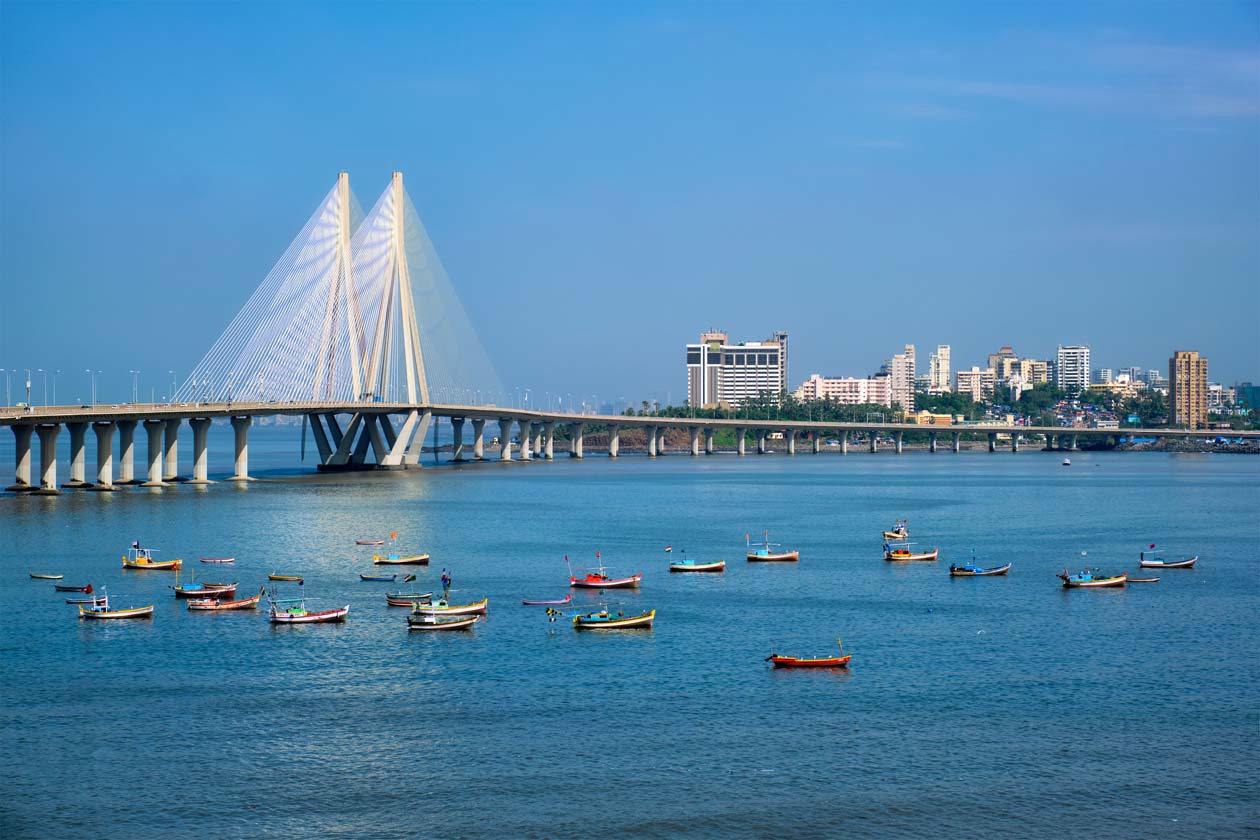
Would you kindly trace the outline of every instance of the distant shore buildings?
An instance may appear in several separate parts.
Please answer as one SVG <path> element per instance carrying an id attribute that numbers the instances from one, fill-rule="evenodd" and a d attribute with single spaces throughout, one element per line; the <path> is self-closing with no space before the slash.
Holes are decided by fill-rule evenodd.
<path id="1" fill-rule="evenodd" d="M 776 398 L 786 390 L 788 379 L 788 332 L 775 332 L 767 341 L 732 344 L 727 333 L 715 330 L 701 333 L 699 343 L 686 345 L 688 404 L 700 408 L 711 408 L 724 405 L 735 407 L 750 399 L 769 393 Z"/>
<path id="2" fill-rule="evenodd" d="M 1169 405 L 1172 424 L 1192 429 L 1206 428 L 1208 412 L 1208 360 L 1196 351 L 1178 351 L 1169 359 Z"/>

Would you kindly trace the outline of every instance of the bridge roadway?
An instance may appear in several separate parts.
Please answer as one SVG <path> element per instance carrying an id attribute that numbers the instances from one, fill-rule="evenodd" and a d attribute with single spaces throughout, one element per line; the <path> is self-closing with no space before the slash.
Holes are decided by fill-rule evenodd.
<path id="1" fill-rule="evenodd" d="M 122 485 L 165 486 L 173 482 L 210 483 L 207 477 L 207 432 L 212 419 L 228 417 L 235 430 L 235 471 L 229 480 L 248 481 L 248 431 L 254 417 L 283 415 L 308 417 L 324 469 L 364 469 L 417 463 L 425 432 L 434 417 L 450 419 L 452 425 L 453 461 L 465 460 L 464 426 L 472 423 L 472 459 L 484 459 L 486 422 L 499 425 L 500 460 L 543 458 L 553 458 L 556 426 L 566 425 L 570 457 L 582 458 L 585 430 L 595 425 L 608 429 L 608 456 L 618 457 L 622 428 L 645 429 L 649 457 L 664 454 L 666 429 L 684 429 L 690 433 L 690 455 L 713 454 L 715 431 L 728 427 L 736 432 L 736 453 L 744 455 L 747 435 L 753 433 L 758 453 L 766 453 L 769 434 L 782 432 L 787 454 L 794 454 L 803 435 L 817 454 L 823 438 L 835 438 L 845 454 L 852 433 L 867 433 L 870 451 L 876 451 L 879 434 L 891 435 L 896 452 L 901 452 L 905 432 L 927 433 L 930 451 L 936 452 L 938 435 L 949 435 L 956 453 L 963 435 L 987 435 L 989 450 L 994 452 L 998 435 L 1009 435 L 1012 449 L 1018 450 L 1020 437 L 1044 436 L 1046 449 L 1075 450 L 1079 438 L 1119 436 L 1118 430 L 1007 425 L 934 426 L 904 423 L 860 423 L 590 415 L 488 406 L 404 403 L 244 402 L 54 406 L 0 409 L 0 426 L 10 426 L 15 438 L 15 482 L 6 490 L 58 494 L 56 441 L 63 424 L 70 432 L 70 479 L 62 488 L 113 490 Z M 193 477 L 189 479 L 177 476 L 179 428 L 186 420 L 193 430 Z M 1122 430 L 1124 435 L 1143 437 L 1214 438 L 1217 431 L 1155 428 Z M 134 432 L 142 422 L 148 437 L 147 480 L 136 479 L 134 467 Z M 90 425 L 97 437 L 97 481 L 86 481 L 85 436 Z M 34 432 L 40 443 L 40 480 L 37 486 L 31 478 L 31 440 Z M 119 435 L 119 477 L 114 480 L 113 437 Z M 1260 441 L 1260 432 L 1229 432 L 1229 437 Z M 512 426 L 519 428 L 519 445 L 513 443 Z M 339 418 L 349 416 L 349 425 L 343 432 Z M 400 429 L 393 424 L 397 416 L 404 418 Z M 376 463 L 367 460 L 369 449 Z"/>

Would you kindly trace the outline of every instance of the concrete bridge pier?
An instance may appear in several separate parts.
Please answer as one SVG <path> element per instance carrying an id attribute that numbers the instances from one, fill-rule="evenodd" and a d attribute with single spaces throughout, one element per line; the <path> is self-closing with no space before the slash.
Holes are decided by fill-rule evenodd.
<path id="1" fill-rule="evenodd" d="M 211 418 L 193 418 L 189 420 L 193 433 L 193 477 L 189 484 L 200 485 L 215 483 L 208 479 L 208 432 L 211 422 Z"/>
<path id="2" fill-rule="evenodd" d="M 929 432 L 929 452 L 933 453 L 937 452 L 937 432 Z"/>
<path id="3" fill-rule="evenodd" d="M 903 432 L 899 430 L 894 433 L 895 447 L 896 454 L 901 454 L 903 451 Z"/>
<path id="4" fill-rule="evenodd" d="M 653 425 L 647 427 L 647 450 L 649 458 L 657 456 L 657 427 Z"/>
<path id="5" fill-rule="evenodd" d="M 97 454 L 96 458 L 98 469 L 97 482 L 89 489 L 100 491 L 112 491 L 117 489 L 113 480 L 113 441 L 115 426 L 114 422 L 93 422 L 92 427 L 97 439 Z"/>
<path id="6" fill-rule="evenodd" d="M 528 461 L 532 459 L 532 449 L 531 445 L 532 433 L 532 422 L 522 420 L 519 424 L 519 435 L 520 439 L 519 454 L 521 460 Z"/>
<path id="7" fill-rule="evenodd" d="M 996 452 L 996 433 L 990 432 L 988 435 L 988 452 Z"/>
<path id="8" fill-rule="evenodd" d="M 667 427 L 663 426 L 658 427 L 657 454 L 660 455 L 664 455 L 666 450 L 666 435 Z"/>
<path id="9" fill-rule="evenodd" d="M 461 417 L 451 417 L 452 431 L 452 461 L 457 462 L 463 462 L 463 431 L 465 423 L 465 418 Z"/>
<path id="10" fill-rule="evenodd" d="M 814 454 L 820 454 L 821 450 L 821 434 L 817 431 L 811 432 L 812 452 Z"/>
<path id="11" fill-rule="evenodd" d="M 706 427 L 704 430 L 704 450 L 706 455 L 712 455 L 715 451 L 715 436 L 716 430 L 712 427 Z"/>
<path id="12" fill-rule="evenodd" d="M 135 479 L 134 462 L 134 439 L 137 420 L 121 420 L 116 423 L 119 435 L 119 478 L 116 483 L 120 485 L 131 485 L 141 483 Z"/>
<path id="13" fill-rule="evenodd" d="M 736 451 L 739 456 L 745 456 L 745 443 L 746 429 L 742 428 L 735 428 L 735 437 Z"/>
<path id="14" fill-rule="evenodd" d="M 841 453 L 847 455 L 849 451 L 849 430 L 843 430 L 840 435 Z"/>
<path id="15" fill-rule="evenodd" d="M 472 420 L 474 439 L 474 444 L 473 448 L 475 460 L 484 460 L 484 427 L 487 420 L 480 418 Z"/>
<path id="16" fill-rule="evenodd" d="M 545 458 L 549 460 L 554 459 L 555 421 L 548 421 L 543 423 L 543 433 L 545 437 L 544 452 Z"/>
<path id="17" fill-rule="evenodd" d="M 788 430 L 786 435 L 787 447 L 787 453 L 793 456 L 796 452 L 796 436 L 797 434 L 795 430 Z"/>
<path id="18" fill-rule="evenodd" d="M 875 454 L 878 450 L 878 433 L 872 430 L 869 434 L 869 451 Z"/>
<path id="19" fill-rule="evenodd" d="M 766 454 L 766 447 L 767 431 L 763 429 L 757 429 L 755 437 L 757 454 L 762 455 Z"/>
<path id="20" fill-rule="evenodd" d="M 1068 447 L 1069 451 L 1078 451 L 1078 436 L 1075 434 L 1071 434 L 1069 440 L 1070 441 Z"/>
<path id="21" fill-rule="evenodd" d="M 36 429 L 40 443 L 41 469 L 41 481 L 39 489 L 33 491 L 38 495 L 61 495 L 57 483 L 56 441 L 60 431 L 60 424 L 38 425 Z"/>
<path id="22" fill-rule="evenodd" d="M 1014 453 L 1019 451 L 1019 434 L 1016 432 L 1011 432 L 1011 451 Z"/>
<path id="23" fill-rule="evenodd" d="M 500 461 L 512 461 L 511 429 L 513 422 L 511 418 L 499 418 L 500 436 Z"/>
<path id="24" fill-rule="evenodd" d="M 248 431 L 252 424 L 252 418 L 247 416 L 232 417 L 230 421 L 234 431 L 234 474 L 227 480 L 234 481 L 253 481 L 248 472 Z"/>
<path id="25" fill-rule="evenodd" d="M 145 420 L 143 424 L 146 432 L 148 444 L 148 456 L 147 479 L 142 486 L 157 487 L 167 486 L 162 479 L 162 468 L 163 436 L 167 421 L 159 420 Z"/>
<path id="26" fill-rule="evenodd" d="M 572 446 L 571 456 L 578 459 L 583 459 L 584 437 L 585 423 L 574 423 L 570 425 L 570 431 Z"/>
<path id="27" fill-rule="evenodd" d="M 699 457 L 701 450 L 701 446 L 700 442 L 701 430 L 698 426 L 689 427 L 691 448 L 691 455 Z"/>
<path id="28" fill-rule="evenodd" d="M 90 486 L 86 479 L 85 437 L 88 424 L 84 422 L 74 422 L 66 424 L 70 434 L 70 480 L 62 486 L 71 489 L 81 489 Z"/>
<path id="29" fill-rule="evenodd" d="M 542 430 L 543 425 L 541 422 L 535 424 L 536 433 L 533 442 L 533 449 L 535 458 L 541 459 L 543 456 L 543 440 L 544 436 Z"/>
<path id="30" fill-rule="evenodd" d="M 617 458 L 619 455 L 619 436 L 620 426 L 616 424 L 611 424 L 609 428 L 608 454 L 610 458 Z"/>
<path id="31" fill-rule="evenodd" d="M 15 425 L 11 427 L 15 438 L 15 479 L 13 485 L 4 489 L 10 492 L 24 492 L 33 489 L 31 485 L 31 440 L 34 428 L 28 425 Z"/>
<path id="32" fill-rule="evenodd" d="M 178 475 L 178 432 L 181 421 L 177 419 L 170 419 L 165 421 L 165 434 L 164 438 L 165 462 L 163 482 L 184 481 Z"/>
<path id="33" fill-rule="evenodd" d="M 1058 443 L 1057 436 L 1046 432 L 1045 437 L 1045 444 L 1043 451 L 1053 452 L 1058 448 Z"/>
<path id="34" fill-rule="evenodd" d="M 952 448 L 954 453 L 959 453 L 961 449 L 961 432 L 954 432 L 952 435 Z"/>

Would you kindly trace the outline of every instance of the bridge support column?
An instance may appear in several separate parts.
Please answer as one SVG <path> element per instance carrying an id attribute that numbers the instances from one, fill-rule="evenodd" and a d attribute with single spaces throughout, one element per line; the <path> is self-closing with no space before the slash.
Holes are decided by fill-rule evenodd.
<path id="1" fill-rule="evenodd" d="M 511 418 L 501 418 L 499 421 L 500 433 L 500 461 L 512 461 L 511 427 L 513 422 Z"/>
<path id="2" fill-rule="evenodd" d="M 555 425 L 555 421 L 547 421 L 543 423 L 544 449 L 544 457 L 549 460 L 554 459 Z"/>
<path id="3" fill-rule="evenodd" d="M 1072 434 L 1069 439 L 1070 442 L 1068 447 L 1070 451 L 1078 451 L 1078 437 L 1076 434 Z"/>
<path id="4" fill-rule="evenodd" d="M 528 421 L 519 421 L 519 436 L 520 440 L 519 453 L 520 460 L 528 461 L 532 459 L 532 448 L 531 444 L 532 436 L 532 423 Z"/>
<path id="5" fill-rule="evenodd" d="M 189 421 L 193 432 L 193 477 L 190 483 L 196 485 L 203 485 L 212 483 L 208 478 L 208 432 L 211 422 L 210 418 L 193 418 Z"/>
<path id="6" fill-rule="evenodd" d="M 988 435 L 988 452 L 996 452 L 996 433 L 990 432 Z"/>
<path id="7" fill-rule="evenodd" d="M 1019 434 L 1016 432 L 1011 432 L 1011 452 L 1019 452 Z"/>
<path id="8" fill-rule="evenodd" d="M 610 458 L 617 458 L 619 455 L 619 434 L 620 426 L 616 424 L 611 424 L 609 428 L 608 454 Z"/>
<path id="9" fill-rule="evenodd" d="M 178 476 L 178 433 L 181 420 L 173 418 L 165 421 L 164 447 L 165 451 L 165 469 L 163 477 L 163 481 L 167 482 L 183 480 Z"/>
<path id="10" fill-rule="evenodd" d="M 325 428 L 323 415 L 318 414 L 311 414 L 306 416 L 306 420 L 309 424 L 318 450 L 320 464 L 328 463 L 334 451 L 334 446 L 330 444 Z"/>
<path id="11" fill-rule="evenodd" d="M 97 460 L 98 472 L 96 484 L 90 488 L 94 490 L 105 491 L 116 490 L 113 479 L 113 441 L 115 426 L 114 422 L 94 422 L 92 426 L 97 440 Z"/>
<path id="12" fill-rule="evenodd" d="M 252 424 L 252 418 L 248 416 L 234 416 L 230 421 L 234 431 L 234 473 L 228 480 L 233 481 L 253 481 L 248 472 L 248 432 Z"/>
<path id="13" fill-rule="evenodd" d="M 34 492 L 39 495 L 59 495 L 61 491 L 57 487 L 57 477 L 56 442 L 61 428 L 60 424 L 38 425 L 36 429 L 40 443 L 41 469 L 41 481 L 39 489 Z"/>
<path id="14" fill-rule="evenodd" d="M 140 483 L 135 479 L 134 462 L 134 438 L 137 420 L 121 420 L 116 423 L 119 435 L 119 479 L 116 483 L 120 485 L 130 485 Z"/>
<path id="15" fill-rule="evenodd" d="M 1053 452 L 1057 447 L 1057 436 L 1049 433 L 1044 434 L 1045 440 L 1045 444 L 1043 451 Z"/>
<path id="16" fill-rule="evenodd" d="M 581 460 L 584 456 L 583 448 L 585 423 L 572 423 L 570 426 L 570 434 L 572 446 L 570 456 Z"/>
<path id="17" fill-rule="evenodd" d="M 691 448 L 691 455 L 697 457 L 700 455 L 701 447 L 700 441 L 701 431 L 700 427 L 696 426 L 689 427 Z"/>
<path id="18" fill-rule="evenodd" d="M 536 430 L 533 445 L 535 458 L 543 458 L 543 453 L 544 437 L 542 429 L 543 423 L 535 423 Z"/>
<path id="19" fill-rule="evenodd" d="M 952 448 L 954 453 L 959 453 L 961 450 L 961 432 L 954 432 L 952 435 Z"/>
<path id="20" fill-rule="evenodd" d="M 481 418 L 477 418 L 472 421 L 474 437 L 473 451 L 475 460 L 484 460 L 484 428 L 486 420 Z"/>
<path id="21" fill-rule="evenodd" d="M 658 427 L 657 454 L 660 455 L 664 455 L 666 450 L 666 437 L 667 427 L 663 426 Z"/>
<path id="22" fill-rule="evenodd" d="M 869 437 L 869 451 L 872 453 L 877 453 L 878 449 L 878 435 L 877 431 L 873 430 L 868 433 Z"/>
<path id="23" fill-rule="evenodd" d="M 821 434 L 816 430 L 811 433 L 812 454 L 819 454 L 821 450 Z"/>
<path id="24" fill-rule="evenodd" d="M 787 446 L 787 451 L 789 455 L 795 455 L 796 451 L 796 438 L 797 434 L 795 430 L 788 430 L 786 434 Z"/>
<path id="25" fill-rule="evenodd" d="M 850 434 L 848 430 L 843 430 L 840 434 L 841 453 L 847 456 L 849 449 L 849 436 Z"/>
<path id="26" fill-rule="evenodd" d="M 163 443 L 163 437 L 166 426 L 166 421 L 160 420 L 145 420 L 143 423 L 147 437 L 148 445 L 147 479 L 142 486 L 158 487 L 167 486 L 162 479 L 163 471 L 162 465 Z"/>
<path id="27" fill-rule="evenodd" d="M 736 453 L 741 456 L 745 455 L 745 441 L 746 429 L 737 427 L 735 430 L 735 437 Z"/>
<path id="28" fill-rule="evenodd" d="M 706 427 L 704 430 L 704 450 L 706 455 L 712 455 L 715 451 L 715 429 L 712 427 Z"/>
<path id="29" fill-rule="evenodd" d="M 937 432 L 929 432 L 929 452 L 933 453 L 937 452 Z"/>
<path id="30" fill-rule="evenodd" d="M 86 479 L 85 437 L 88 424 L 84 422 L 73 422 L 66 425 L 70 433 L 70 480 L 63 486 L 72 489 L 78 489 L 90 486 Z"/>
<path id="31" fill-rule="evenodd" d="M 451 417 L 452 431 L 452 462 L 463 462 L 463 431 L 465 423 L 465 418 L 459 417 Z"/>
<path id="32" fill-rule="evenodd" d="M 646 441 L 647 447 L 647 452 L 649 457 L 655 457 L 657 454 L 657 428 L 654 424 L 647 427 L 647 437 Z"/>
<path id="33" fill-rule="evenodd" d="M 899 430 L 894 433 L 895 447 L 896 454 L 901 454 L 903 451 L 903 438 L 904 432 Z"/>
<path id="34" fill-rule="evenodd" d="M 757 454 L 762 455 L 766 454 L 766 447 L 767 431 L 763 429 L 758 429 L 755 434 Z"/>
<path id="35" fill-rule="evenodd" d="M 11 427 L 15 438 L 15 477 L 14 484 L 5 490 L 12 492 L 22 492 L 31 490 L 31 439 L 35 428 L 28 425 L 16 425 Z"/>

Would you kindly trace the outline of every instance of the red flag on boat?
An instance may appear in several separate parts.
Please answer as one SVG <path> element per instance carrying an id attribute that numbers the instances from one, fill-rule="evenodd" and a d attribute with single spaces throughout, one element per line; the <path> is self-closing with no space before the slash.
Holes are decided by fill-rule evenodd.
<path id="1" fill-rule="evenodd" d="M 599 551 L 595 552 L 598 560 L 601 556 Z"/>
<path id="2" fill-rule="evenodd" d="M 672 545 L 667 545 L 664 550 L 666 552 L 672 552 Z"/>
<path id="3" fill-rule="evenodd" d="M 85 593 L 90 594 L 94 591 L 93 590 L 91 584 L 89 583 L 86 587 L 84 591 Z"/>
<path id="4" fill-rule="evenodd" d="M 1150 550 L 1151 549 L 1153 549 L 1157 546 L 1153 543 L 1149 545 Z"/>

